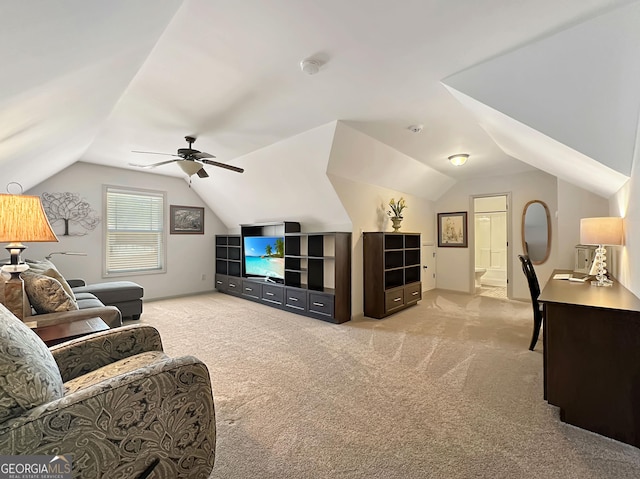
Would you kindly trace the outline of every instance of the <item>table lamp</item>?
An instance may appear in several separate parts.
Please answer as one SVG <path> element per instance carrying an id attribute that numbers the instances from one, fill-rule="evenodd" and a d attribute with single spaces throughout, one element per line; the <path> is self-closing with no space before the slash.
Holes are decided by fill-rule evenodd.
<path id="1" fill-rule="evenodd" d="M 24 283 L 19 273 L 28 270 L 28 265 L 22 263 L 20 256 L 25 247 L 21 242 L 57 242 L 58 240 L 50 225 L 38 196 L 7 194 L 0 194 L 0 242 L 9 242 L 6 248 L 10 255 L 10 264 L 2 266 L 2 271 L 10 273 L 11 277 L 4 285 L 5 306 L 19 319 L 24 320 L 25 315 L 24 306 Z"/>
<path id="2" fill-rule="evenodd" d="M 582 218 L 580 224 L 580 240 L 581 244 L 598 246 L 595 252 L 594 265 L 596 272 L 596 280 L 590 284 L 601 287 L 606 286 L 610 286 L 614 283 L 606 277 L 606 252 L 605 245 L 623 245 L 623 227 L 622 218 L 618 217 L 594 217 L 592 218 Z"/>

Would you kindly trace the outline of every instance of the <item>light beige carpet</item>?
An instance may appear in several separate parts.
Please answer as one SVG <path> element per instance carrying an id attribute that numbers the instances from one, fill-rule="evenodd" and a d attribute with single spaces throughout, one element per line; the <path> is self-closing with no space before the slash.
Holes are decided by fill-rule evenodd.
<path id="1" fill-rule="evenodd" d="M 160 329 L 166 351 L 172 355 L 194 354 L 207 363 L 211 374 L 217 413 L 218 437 L 216 463 L 212 478 L 236 479 L 371 478 L 391 479 L 436 478 L 640 478 L 640 450 L 560 422 L 557 410 L 542 399 L 542 344 L 533 352 L 527 351 L 532 327 L 530 303 L 432 291 L 418 305 L 384 320 L 363 319 L 335 325 L 281 311 L 252 302 L 217 293 L 145 303 L 142 321 Z"/>

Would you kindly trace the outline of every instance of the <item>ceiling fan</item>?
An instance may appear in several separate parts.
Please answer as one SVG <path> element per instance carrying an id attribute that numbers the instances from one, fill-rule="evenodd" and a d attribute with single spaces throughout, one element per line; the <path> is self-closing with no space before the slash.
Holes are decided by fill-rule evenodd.
<path id="1" fill-rule="evenodd" d="M 177 154 L 162 153 L 143 151 L 131 151 L 137 153 L 172 156 L 177 158 L 148 165 L 129 163 L 132 166 L 143 168 L 153 168 L 173 162 L 178 162 L 178 166 L 190 177 L 196 173 L 200 178 L 205 178 L 209 176 L 203 166 L 204 164 L 224 168 L 239 173 L 243 173 L 245 169 L 208 159 L 216 157 L 213 155 L 193 149 L 192 146 L 196 139 L 195 137 L 186 136 L 185 139 L 188 143 L 188 148 L 181 148 L 177 150 Z"/>

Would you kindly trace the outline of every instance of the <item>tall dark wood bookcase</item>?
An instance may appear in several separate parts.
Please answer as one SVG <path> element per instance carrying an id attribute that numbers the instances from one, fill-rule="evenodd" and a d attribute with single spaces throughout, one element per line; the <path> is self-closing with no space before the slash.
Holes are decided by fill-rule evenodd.
<path id="1" fill-rule="evenodd" d="M 402 233 L 364 232 L 363 237 L 364 286 L 364 312 L 365 316 L 376 318 L 383 318 L 417 303 L 421 298 L 422 289 L 420 279 L 421 260 L 420 255 L 420 233 Z"/>
<path id="2" fill-rule="evenodd" d="M 351 319 L 351 232 L 301 232 L 300 224 L 296 222 L 282 222 L 245 225 L 241 225 L 241 235 L 216 235 L 216 275 L 215 286 L 221 292 L 238 296 L 299 314 L 340 324 Z M 244 236 L 284 236 L 285 271 L 283 283 L 266 282 L 262 279 L 249 277 L 244 270 L 244 259 L 242 255 L 242 244 Z M 236 243 L 240 256 L 236 263 Z"/>

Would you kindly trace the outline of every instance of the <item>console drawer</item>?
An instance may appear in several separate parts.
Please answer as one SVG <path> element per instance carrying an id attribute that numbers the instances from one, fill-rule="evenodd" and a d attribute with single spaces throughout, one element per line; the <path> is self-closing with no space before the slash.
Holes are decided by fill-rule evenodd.
<path id="1" fill-rule="evenodd" d="M 221 292 L 227 292 L 228 288 L 228 279 L 226 275 L 216 274 L 215 277 L 214 285 L 215 289 L 216 289 Z"/>
<path id="2" fill-rule="evenodd" d="M 389 312 L 402 307 L 405 305 L 404 288 L 397 288 L 392 290 L 385 292 L 385 312 Z"/>
<path id="3" fill-rule="evenodd" d="M 262 290 L 261 299 L 268 302 L 279 305 L 283 304 L 284 292 L 284 287 L 276 285 L 270 284 L 262 284 Z"/>
<path id="4" fill-rule="evenodd" d="M 307 295 L 306 290 L 294 288 L 287 287 L 285 290 L 285 304 L 287 308 L 291 308 L 297 310 L 306 310 L 307 304 Z"/>
<path id="5" fill-rule="evenodd" d="M 241 295 L 242 291 L 242 282 L 241 278 L 233 277 L 228 277 L 228 281 L 227 285 L 228 287 L 226 292 L 232 294 L 237 295 Z"/>
<path id="6" fill-rule="evenodd" d="M 334 314 L 334 297 L 328 294 L 316 293 L 309 292 L 309 297 L 308 312 L 332 318 Z"/>
<path id="7" fill-rule="evenodd" d="M 417 303 L 421 298 L 421 282 L 417 282 L 404 286 L 404 292 L 405 304 L 409 305 Z"/>
<path id="8" fill-rule="evenodd" d="M 260 296 L 260 289 L 261 285 L 251 281 L 243 280 L 242 285 L 242 295 L 252 298 L 258 299 Z"/>

